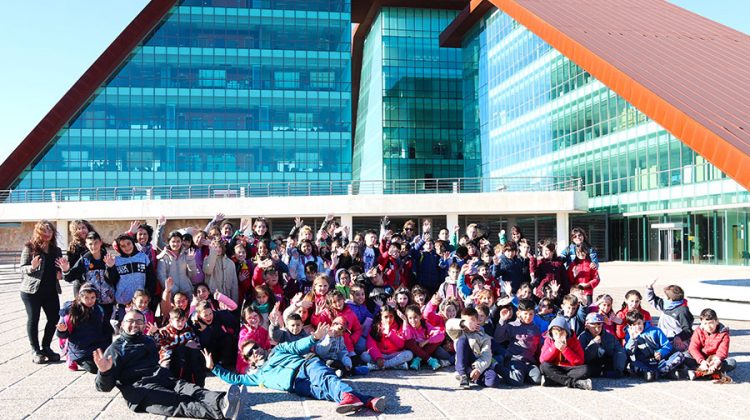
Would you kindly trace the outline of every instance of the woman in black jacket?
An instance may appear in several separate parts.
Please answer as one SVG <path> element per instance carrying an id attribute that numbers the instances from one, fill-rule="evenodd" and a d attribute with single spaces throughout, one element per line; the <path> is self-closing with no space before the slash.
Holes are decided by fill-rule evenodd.
<path id="1" fill-rule="evenodd" d="M 62 274 L 57 265 L 63 261 L 61 249 L 57 246 L 55 226 L 45 219 L 36 224 L 31 240 L 23 247 L 20 263 L 20 270 L 22 274 L 21 291 L 21 298 L 25 306 L 27 314 L 27 333 L 33 354 L 32 361 L 37 364 L 60 360 L 60 356 L 52 351 L 50 347 L 56 328 L 60 306 L 58 294 L 62 292 L 58 281 L 62 278 Z M 41 345 L 38 338 L 38 329 L 40 312 L 43 308 L 47 319 Z"/>

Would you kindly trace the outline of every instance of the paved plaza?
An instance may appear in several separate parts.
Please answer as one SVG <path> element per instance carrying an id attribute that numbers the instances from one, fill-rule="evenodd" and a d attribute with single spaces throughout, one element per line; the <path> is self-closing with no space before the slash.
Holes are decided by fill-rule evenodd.
<path id="1" fill-rule="evenodd" d="M 738 360 L 738 369 L 732 373 L 735 384 L 718 385 L 707 382 L 667 382 L 643 383 L 634 379 L 612 380 L 594 379 L 594 391 L 539 387 L 459 390 L 452 371 L 426 372 L 403 371 L 379 372 L 351 381 L 355 388 L 365 393 L 388 396 L 388 410 L 381 418 L 582 418 L 618 418 L 639 419 L 668 418 L 750 418 L 750 322 L 724 321 L 732 329 L 731 356 Z M 5 310 L 0 315 L 0 418 L 91 419 L 156 418 L 148 415 L 131 413 L 118 392 L 100 393 L 95 390 L 93 375 L 68 371 L 63 363 L 44 365 L 32 364 L 25 331 L 26 316 L 18 292 L 20 276 L 8 267 L 0 267 L 0 290 Z M 733 279 L 750 277 L 749 268 L 712 266 L 623 263 L 604 263 L 601 270 L 602 284 L 597 290 L 609 292 L 620 303 L 625 292 L 633 287 L 642 291 L 649 279 L 659 275 L 659 285 L 687 283 L 697 279 Z M 303 399 L 287 393 L 251 387 L 242 418 L 254 419 L 277 418 L 336 418 L 335 403 Z M 209 389 L 226 389 L 227 385 L 211 376 L 206 382 Z M 68 298 L 72 293 L 70 287 L 64 287 L 62 296 Z M 354 417 L 365 417 L 373 413 L 364 411 Z"/>

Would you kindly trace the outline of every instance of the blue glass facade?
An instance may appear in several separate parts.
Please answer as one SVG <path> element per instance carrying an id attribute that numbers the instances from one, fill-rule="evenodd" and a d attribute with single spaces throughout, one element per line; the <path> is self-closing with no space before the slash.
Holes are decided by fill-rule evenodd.
<path id="1" fill-rule="evenodd" d="M 372 25 L 365 40 L 354 152 L 354 178 L 363 180 L 440 178 L 478 176 L 480 159 L 478 146 L 464 143 L 462 127 L 462 63 L 461 50 L 439 48 L 439 35 L 459 12 L 448 10 L 400 8 L 383 8 Z"/>
<path id="2" fill-rule="evenodd" d="M 733 264 L 748 260 L 747 218 L 750 193 L 627 102 L 507 15 L 494 9 L 466 35 L 463 43 L 464 65 L 465 139 L 481 143 L 483 176 L 571 176 L 581 178 L 589 195 L 590 214 L 574 221 L 598 233 L 593 236 L 612 259 L 708 262 Z"/>
<path id="3" fill-rule="evenodd" d="M 233 183 L 260 181 L 322 181 L 351 179 L 351 20 L 349 0 L 313 0 L 304 2 L 289 0 L 185 0 L 179 3 L 110 80 L 104 84 L 80 113 L 61 130 L 47 152 L 34 162 L 15 185 L 17 189 L 61 188 Z"/>

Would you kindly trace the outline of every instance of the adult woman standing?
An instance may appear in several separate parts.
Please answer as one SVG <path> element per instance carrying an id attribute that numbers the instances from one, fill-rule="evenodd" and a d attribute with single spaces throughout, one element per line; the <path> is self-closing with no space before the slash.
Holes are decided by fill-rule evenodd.
<path id="1" fill-rule="evenodd" d="M 62 277 L 62 273 L 57 266 L 62 260 L 62 251 L 57 245 L 55 228 L 50 221 L 42 220 L 35 225 L 34 231 L 31 239 L 23 248 L 20 262 L 22 277 L 20 290 L 22 300 L 25 306 L 27 314 L 27 333 L 33 353 L 32 362 L 38 364 L 60 360 L 60 356 L 51 350 L 50 346 L 56 329 L 60 307 L 58 294 L 62 292 L 58 282 Z M 46 321 L 41 347 L 38 338 L 38 327 L 42 308 L 44 310 Z"/>

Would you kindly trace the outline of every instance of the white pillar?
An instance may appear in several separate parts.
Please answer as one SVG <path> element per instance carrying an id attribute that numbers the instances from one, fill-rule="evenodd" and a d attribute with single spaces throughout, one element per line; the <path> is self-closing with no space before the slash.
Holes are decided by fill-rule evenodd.
<path id="1" fill-rule="evenodd" d="M 446 227 L 451 234 L 452 234 L 453 230 L 453 226 L 458 225 L 459 219 L 458 214 L 456 213 L 448 213 L 446 216 Z"/>
<path id="2" fill-rule="evenodd" d="M 57 240 L 57 246 L 63 250 L 63 255 L 65 255 L 64 250 L 68 249 L 69 239 L 69 222 L 64 220 L 56 220 Z"/>
<path id="3" fill-rule="evenodd" d="M 569 217 L 569 213 L 565 212 L 560 212 L 556 214 L 557 226 L 557 232 L 556 247 L 558 254 L 564 249 L 568 246 Z"/>
<path id="4" fill-rule="evenodd" d="M 350 215 L 341 215 L 340 218 L 340 224 L 342 227 L 347 226 L 349 227 L 349 232 L 348 239 L 351 240 L 354 232 L 353 231 L 353 217 Z"/>

